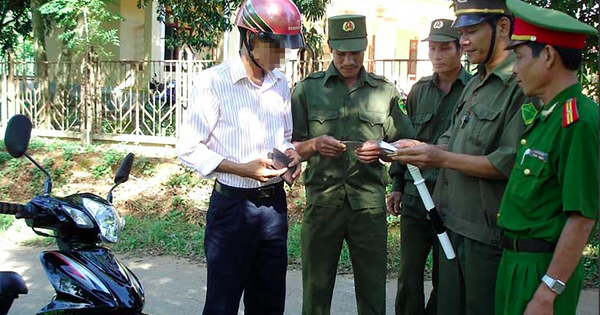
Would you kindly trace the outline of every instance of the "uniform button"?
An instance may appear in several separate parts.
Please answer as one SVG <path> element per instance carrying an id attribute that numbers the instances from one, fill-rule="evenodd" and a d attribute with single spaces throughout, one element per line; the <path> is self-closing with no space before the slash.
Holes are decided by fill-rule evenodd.
<path id="1" fill-rule="evenodd" d="M 526 176 L 530 175 L 531 171 L 530 169 L 526 169 L 525 168 L 524 173 Z"/>
<path id="2" fill-rule="evenodd" d="M 520 144 L 524 146 L 525 145 L 527 144 L 527 140 L 525 139 L 521 139 L 521 140 Z"/>

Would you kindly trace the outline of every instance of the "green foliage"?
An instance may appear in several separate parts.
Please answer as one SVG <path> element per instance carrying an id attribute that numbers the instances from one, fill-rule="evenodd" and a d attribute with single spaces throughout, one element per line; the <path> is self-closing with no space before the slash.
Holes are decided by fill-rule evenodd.
<path id="1" fill-rule="evenodd" d="M 110 58 L 112 54 L 104 48 L 110 45 L 119 46 L 119 39 L 117 29 L 106 29 L 103 24 L 110 22 L 121 20 L 121 16 L 108 10 L 107 5 L 115 3 L 113 0 L 51 0 L 40 7 L 40 11 L 45 17 L 49 18 L 57 24 L 64 32 L 58 37 L 66 44 L 67 48 L 77 56 L 85 53 L 88 47 L 94 47 L 94 51 L 101 57 Z"/>
<path id="2" fill-rule="evenodd" d="M 323 0 L 319 1 L 309 0 L 294 0 L 294 1 L 305 20 L 308 22 L 303 25 L 303 34 L 304 34 L 306 43 L 311 47 L 315 54 L 315 59 L 320 59 L 324 50 L 324 37 L 319 30 L 315 27 L 315 23 L 322 19 L 326 12 L 327 5 L 331 3 L 331 0 Z"/>
<path id="3" fill-rule="evenodd" d="M 583 265 L 584 269 L 584 287 L 591 287 L 598 288 L 599 284 L 599 234 L 598 225 L 596 225 L 591 234 L 589 238 L 589 241 L 584 250 L 582 260 Z"/>
<path id="4" fill-rule="evenodd" d="M 600 9 L 597 0 L 580 0 L 576 1 L 570 0 L 525 0 L 526 2 L 540 6 L 554 9 L 567 13 L 572 16 L 577 17 L 580 21 L 592 26 L 597 29 L 599 25 Z M 598 36 L 587 36 L 586 45 L 583 51 L 583 65 L 580 74 L 580 78 L 587 90 L 590 97 L 595 98 L 598 102 L 598 73 L 599 69 L 598 64 L 599 60 L 598 50 L 599 52 Z"/>
<path id="5" fill-rule="evenodd" d="M 142 218 L 130 216 L 126 217 L 126 223 L 124 231 L 120 234 L 120 241 L 114 247 L 115 250 L 124 251 L 148 251 L 181 256 L 198 256 L 203 257 L 204 253 L 203 245 L 204 243 L 204 229 L 196 224 L 187 222 L 184 212 L 172 211 L 165 216 L 158 218 Z"/>
<path id="6" fill-rule="evenodd" d="M 0 215 L 0 236 L 3 233 L 7 230 L 8 230 L 15 220 L 14 216 L 12 215 Z"/>
<path id="7" fill-rule="evenodd" d="M 63 159 L 66 161 L 72 161 L 75 154 L 78 154 L 81 150 L 81 145 L 75 145 L 68 143 L 70 144 L 66 144 L 62 147 L 63 151 Z"/>
<path id="8" fill-rule="evenodd" d="M 166 8 L 169 7 L 171 13 L 180 26 L 176 28 L 173 38 L 165 44 L 169 47 L 179 47 L 186 43 L 191 47 L 198 49 L 205 47 L 215 48 L 219 42 L 219 38 L 224 31 L 231 30 L 232 26 L 230 20 L 232 16 L 232 11 L 240 5 L 240 0 L 156 0 L 158 4 L 158 21 L 165 22 L 166 18 Z M 144 7 L 151 4 L 152 0 L 138 0 L 138 7 Z"/>
<path id="9" fill-rule="evenodd" d="M 29 2 L 28 0 L 0 0 L 0 11 L 1 17 L 0 24 L 0 44 L 2 55 L 4 55 L 7 50 L 15 46 L 18 40 L 24 36 L 28 36 L 31 31 L 32 27 Z"/>
<path id="10" fill-rule="evenodd" d="M 126 155 L 122 152 L 111 149 L 106 151 L 103 156 L 103 160 L 101 164 L 93 166 L 91 170 L 92 176 L 97 179 L 102 177 L 111 176 L 113 168 L 118 166 Z"/>
<path id="11" fill-rule="evenodd" d="M 176 173 L 171 175 L 166 183 L 167 187 L 174 188 L 193 187 L 198 185 L 200 181 L 200 178 L 194 174 L 195 173 L 187 168 L 184 173 Z"/>
<path id="12" fill-rule="evenodd" d="M 8 161 L 13 158 L 12 157 L 9 153 L 2 151 L 0 151 L 0 165 L 1 165 Z"/>
<path id="13" fill-rule="evenodd" d="M 301 267 L 301 237 L 300 239 L 301 231 L 301 224 L 298 222 L 290 222 L 288 233 L 287 245 L 287 249 L 288 263 L 293 266 Z"/>
<path id="14" fill-rule="evenodd" d="M 166 44 L 170 47 L 179 47 L 186 44 L 197 50 L 204 48 L 213 48 L 218 46 L 222 33 L 234 29 L 231 20 L 235 11 L 241 5 L 241 0 L 156 0 L 158 4 L 158 20 L 164 23 L 166 16 L 166 12 L 165 8 L 169 7 L 174 18 L 181 26 L 177 28 L 173 38 Z M 324 16 L 326 7 L 332 0 L 294 0 L 294 1 L 302 15 L 307 21 L 312 22 L 318 21 Z M 306 31 L 308 42 L 317 46 L 318 41 L 322 40 L 316 31 L 311 32 L 312 28 Z M 151 4 L 153 0 L 138 0 L 138 7 L 144 7 Z"/>
<path id="15" fill-rule="evenodd" d="M 134 161 L 132 168 L 132 174 L 134 174 L 138 176 L 142 175 L 145 176 L 151 176 L 154 174 L 155 168 L 155 164 L 151 162 L 151 160 L 144 156 L 140 156 L 135 158 Z"/>

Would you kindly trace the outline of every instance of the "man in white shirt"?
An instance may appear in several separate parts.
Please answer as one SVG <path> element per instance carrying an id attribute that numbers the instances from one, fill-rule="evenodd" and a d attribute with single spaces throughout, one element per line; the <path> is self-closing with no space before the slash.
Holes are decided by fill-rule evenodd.
<path id="1" fill-rule="evenodd" d="M 203 315 L 238 314 L 239 301 L 243 292 L 246 315 L 283 314 L 285 298 L 285 277 L 287 265 L 287 205 L 281 177 L 288 168 L 275 170 L 267 154 L 277 148 L 293 161 L 287 167 L 298 166 L 291 178 L 296 179 L 300 172 L 300 157 L 290 142 L 292 134 L 290 91 L 285 76 L 278 70 L 287 49 L 302 47 L 301 18 L 298 9 L 290 0 L 247 0 L 241 5 L 236 21 L 241 37 L 240 55 L 220 65 L 202 72 L 195 80 L 190 95 L 190 105 L 180 133 L 177 148 L 180 161 L 205 177 L 216 177 L 215 188 L 211 197 L 206 219 L 205 246 L 208 273 L 207 294 Z"/>

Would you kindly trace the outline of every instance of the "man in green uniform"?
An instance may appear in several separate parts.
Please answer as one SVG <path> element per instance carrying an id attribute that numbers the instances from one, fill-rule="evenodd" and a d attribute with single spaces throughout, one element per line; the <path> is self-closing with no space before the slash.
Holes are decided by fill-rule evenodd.
<path id="1" fill-rule="evenodd" d="M 496 315 L 523 314 L 527 315 L 540 314 L 575 315 L 583 280 L 582 252 L 598 216 L 599 164 L 598 146 L 599 140 L 599 106 L 582 93 L 582 87 L 578 80 L 577 71 L 581 64 L 586 35 L 598 35 L 595 29 L 562 12 L 535 7 L 517 0 L 508 0 L 507 4 L 515 16 L 515 27 L 509 49 L 514 49 L 517 56 L 514 69 L 525 95 L 540 98 L 544 106 L 538 111 L 532 106 L 522 112 L 526 128 L 518 146 L 516 163 L 511 173 L 506 191 L 501 203 L 499 225 L 505 234 L 502 243 L 504 249 L 496 286 Z"/>
<path id="2" fill-rule="evenodd" d="M 442 168 L 434 192 L 434 199 L 457 255 L 456 259 L 449 260 L 441 253 L 439 257 L 438 314 L 472 315 L 493 314 L 495 281 L 502 252 L 500 246 L 500 230 L 497 224 L 497 214 L 511 169 L 514 164 L 517 143 L 524 128 L 520 110 L 525 98 L 512 71 L 515 55 L 505 50 L 511 30 L 511 16 L 503 0 L 461 0 L 456 2 L 455 11 L 457 17 L 454 24 L 461 34 L 461 45 L 471 62 L 479 65 L 478 73 L 466 86 L 457 106 L 451 126 L 438 142 L 439 146 L 424 144 L 401 150 L 402 155 L 394 158 L 399 161 L 412 164 L 420 168 Z M 415 141 L 403 141 L 400 146 L 411 145 Z"/>
<path id="3" fill-rule="evenodd" d="M 438 241 L 422 201 L 410 174 L 402 164 L 394 163 L 390 171 L 393 179 L 392 191 L 388 199 L 388 212 L 402 215 L 401 226 L 401 246 L 402 258 L 399 272 L 395 310 L 397 315 L 431 315 L 437 313 L 437 300 L 436 296 L 438 273 Z M 462 50 L 459 41 L 460 34 L 452 25 L 453 20 L 443 19 L 432 20 L 429 36 L 423 40 L 429 42 L 429 58 L 432 63 L 434 74 L 422 78 L 413 85 L 406 104 L 408 115 L 416 131 L 416 139 L 428 143 L 437 143 L 438 139 L 448 128 L 458 100 L 471 75 L 461 65 Z M 432 290 L 426 307 L 424 293 L 424 270 L 428 255 L 433 250 Z M 433 169 L 421 172 L 431 193 L 433 191 L 439 170 Z"/>
<path id="4" fill-rule="evenodd" d="M 333 62 L 326 71 L 312 74 L 298 84 L 292 94 L 292 109 L 294 130 L 292 140 L 302 158 L 308 161 L 304 177 L 307 195 L 307 207 L 304 213 L 302 228 L 303 313 L 312 315 L 329 314 L 338 261 L 343 241 L 347 241 L 353 266 L 358 308 L 358 314 L 385 314 L 386 252 L 387 233 L 385 195 L 387 180 L 384 165 L 378 161 L 379 149 L 376 140 L 394 141 L 401 138 L 413 138 L 414 130 L 407 116 L 399 108 L 399 94 L 394 85 L 382 77 L 366 72 L 362 65 L 367 44 L 365 16 L 357 15 L 342 15 L 328 18 L 329 45 L 332 52 Z"/>

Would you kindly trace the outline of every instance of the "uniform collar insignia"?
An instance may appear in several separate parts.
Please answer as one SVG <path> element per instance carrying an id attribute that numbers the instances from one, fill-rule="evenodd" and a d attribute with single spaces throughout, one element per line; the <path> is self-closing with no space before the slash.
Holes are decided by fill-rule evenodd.
<path id="1" fill-rule="evenodd" d="M 541 114 L 546 118 L 548 116 L 552 113 L 558 104 L 559 103 L 554 103 L 550 108 L 546 110 L 542 110 Z"/>

